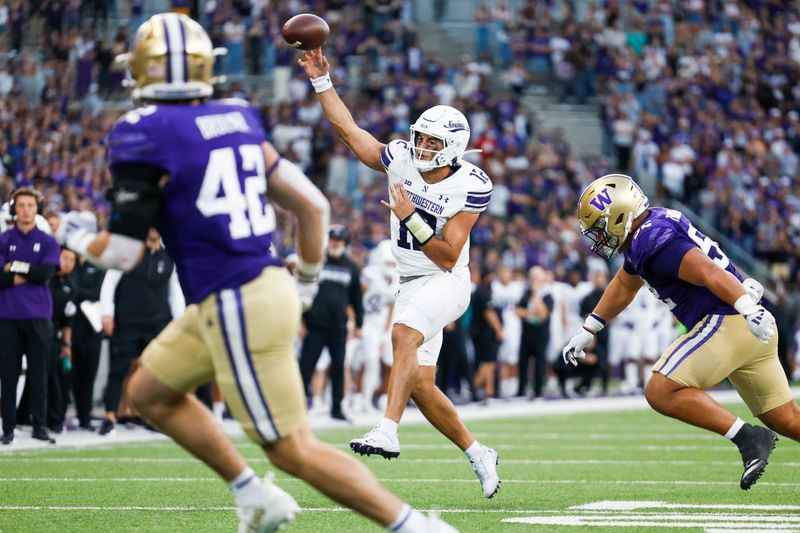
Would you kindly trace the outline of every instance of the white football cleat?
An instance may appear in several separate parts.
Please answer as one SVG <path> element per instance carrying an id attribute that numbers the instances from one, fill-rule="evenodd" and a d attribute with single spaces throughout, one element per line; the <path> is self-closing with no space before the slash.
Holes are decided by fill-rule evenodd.
<path id="1" fill-rule="evenodd" d="M 457 529 L 440 519 L 437 513 L 432 512 L 426 517 L 428 518 L 427 525 L 426 533 L 460 533 Z"/>
<path id="2" fill-rule="evenodd" d="M 383 431 L 376 425 L 373 429 L 360 438 L 351 440 L 350 445 L 351 449 L 356 453 L 368 456 L 374 454 L 380 455 L 387 459 L 397 458 L 400 454 L 400 447 L 397 435 L 391 435 Z"/>
<path id="3" fill-rule="evenodd" d="M 474 461 L 471 460 L 470 463 L 481 484 L 484 497 L 491 498 L 499 491 L 500 480 L 497 473 L 497 467 L 499 461 L 497 452 L 493 449 L 483 446 L 483 453 L 480 458 Z"/>
<path id="4" fill-rule="evenodd" d="M 243 507 L 238 510 L 240 520 L 238 533 L 269 533 L 279 531 L 292 521 L 302 511 L 292 496 L 273 483 L 274 474 L 270 471 L 262 482 L 264 497 L 260 505 Z"/>

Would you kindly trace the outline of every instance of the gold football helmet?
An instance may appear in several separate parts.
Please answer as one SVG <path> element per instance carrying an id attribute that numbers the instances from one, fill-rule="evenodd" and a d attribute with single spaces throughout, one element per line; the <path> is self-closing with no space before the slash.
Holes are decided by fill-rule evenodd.
<path id="1" fill-rule="evenodd" d="M 592 182 L 583 192 L 578 202 L 578 216 L 582 234 L 592 240 L 592 251 L 598 255 L 607 259 L 618 253 L 621 246 L 629 236 L 633 221 L 649 207 L 649 201 L 640 188 L 631 177 L 621 174 L 608 174 Z"/>
<path id="2" fill-rule="evenodd" d="M 117 61 L 127 62 L 132 79 L 128 84 L 135 87 L 133 94 L 134 99 L 167 100 L 181 100 L 210 97 L 213 92 L 212 84 L 219 80 L 212 77 L 212 72 L 215 56 L 224 54 L 226 50 L 213 48 L 209 37 L 201 25 L 186 15 L 174 13 L 161 13 L 153 16 L 138 28 L 132 51 L 117 58 Z"/>

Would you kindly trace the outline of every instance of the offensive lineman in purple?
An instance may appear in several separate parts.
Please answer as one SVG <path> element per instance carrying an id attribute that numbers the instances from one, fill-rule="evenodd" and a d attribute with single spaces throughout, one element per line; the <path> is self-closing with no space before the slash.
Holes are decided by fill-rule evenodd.
<path id="1" fill-rule="evenodd" d="M 206 101 L 196 106 L 171 105 L 150 106 L 131 112 L 113 128 L 108 137 L 109 156 L 112 169 L 129 164 L 153 165 L 171 176 L 161 193 L 163 198 L 156 220 L 156 225 L 171 256 L 174 260 L 181 285 L 191 303 L 198 302 L 214 291 L 241 285 L 255 278 L 267 265 L 282 264 L 279 259 L 268 254 L 274 225 L 267 199 L 256 188 L 273 169 L 264 169 L 259 147 L 266 137 L 256 110 L 242 101 Z M 217 195 L 221 187 L 229 196 L 243 190 L 246 197 L 238 195 L 229 200 L 241 200 L 241 204 L 231 203 L 234 207 L 230 216 L 222 204 L 227 199 Z M 241 207 L 240 215 L 244 216 L 245 207 L 259 216 L 255 224 L 235 218 L 237 207 Z M 227 180 L 226 170 L 234 165 L 241 169 L 232 188 Z M 125 189 L 123 185 L 115 191 L 116 206 L 126 203 Z"/>
<path id="2" fill-rule="evenodd" d="M 634 233 L 629 247 L 623 252 L 624 258 L 623 267 L 628 274 L 640 276 L 661 301 L 665 302 L 679 321 L 690 331 L 704 316 L 711 314 L 733 315 L 738 313 L 732 306 L 724 302 L 706 287 L 691 284 L 679 278 L 678 271 L 682 260 L 687 251 L 693 248 L 708 249 L 706 255 L 740 281 L 744 280 L 734 266 L 710 239 L 695 229 L 684 215 L 677 211 L 663 208 L 650 208 L 647 219 Z"/>

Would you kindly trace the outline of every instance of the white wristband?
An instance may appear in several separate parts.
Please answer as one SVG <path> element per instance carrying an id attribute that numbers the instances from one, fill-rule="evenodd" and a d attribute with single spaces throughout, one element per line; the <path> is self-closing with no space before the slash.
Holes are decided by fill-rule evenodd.
<path id="1" fill-rule="evenodd" d="M 744 316 L 749 315 L 757 311 L 759 306 L 754 302 L 752 297 L 748 294 L 745 294 L 740 297 L 737 300 L 734 304 L 734 308 L 735 308 L 737 312 Z"/>
<path id="2" fill-rule="evenodd" d="M 425 244 L 434 236 L 434 231 L 422 218 L 419 213 L 415 211 L 414 213 L 402 221 L 404 226 L 409 230 L 419 243 L 421 245 Z"/>
<path id="3" fill-rule="evenodd" d="M 322 268 L 322 263 L 305 263 L 300 259 L 296 272 L 299 280 L 308 283 L 316 280 Z"/>
<path id="4" fill-rule="evenodd" d="M 325 75 L 315 78 L 310 79 L 312 85 L 316 93 L 321 93 L 333 87 L 333 85 L 329 74 L 325 74 Z"/>
<path id="5" fill-rule="evenodd" d="M 593 334 L 595 334 L 601 330 L 605 327 L 606 323 L 600 316 L 593 313 L 590 313 L 586 318 L 584 323 L 583 328 Z"/>

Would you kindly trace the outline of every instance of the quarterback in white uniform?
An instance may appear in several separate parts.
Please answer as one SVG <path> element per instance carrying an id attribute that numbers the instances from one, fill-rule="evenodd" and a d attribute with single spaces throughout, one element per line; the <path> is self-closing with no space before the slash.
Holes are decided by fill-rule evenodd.
<path id="1" fill-rule="evenodd" d="M 349 111 L 333 89 L 328 62 L 320 49 L 303 52 L 297 62 L 309 76 L 326 116 L 342 140 L 363 164 L 388 175 L 389 202 L 381 202 L 390 209 L 392 250 L 397 261 L 400 285 L 396 301 L 397 318 L 392 330 L 393 366 L 390 376 L 387 407 L 380 423 L 362 438 L 351 440 L 353 452 L 390 458 L 400 456 L 397 428 L 410 396 L 432 425 L 464 451 L 481 483 L 483 495 L 489 499 L 497 492 L 500 482 L 496 472 L 497 452 L 477 442 L 462 422 L 449 399 L 435 385 L 436 365 L 441 344 L 443 327 L 461 316 L 469 303 L 471 288 L 468 266 L 469 256 L 469 234 L 479 215 L 489 204 L 493 183 L 482 170 L 462 159 L 468 145 L 470 133 L 468 122 L 462 113 L 452 107 L 439 105 L 426 110 L 411 127 L 410 139 L 383 144 L 355 123 Z"/>

